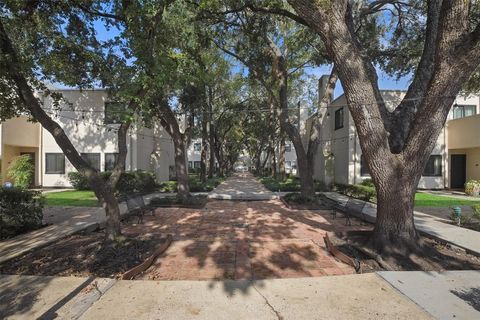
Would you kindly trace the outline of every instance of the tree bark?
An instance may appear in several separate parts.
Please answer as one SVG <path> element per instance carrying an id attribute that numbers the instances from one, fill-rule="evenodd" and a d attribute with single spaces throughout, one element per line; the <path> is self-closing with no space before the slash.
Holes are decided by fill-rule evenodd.
<path id="1" fill-rule="evenodd" d="M 286 177 L 285 164 L 285 154 L 286 150 L 285 141 L 285 136 L 282 128 L 280 128 L 280 138 L 281 136 L 279 147 L 279 158 L 278 162 L 279 166 L 278 178 L 283 181 Z"/>
<path id="2" fill-rule="evenodd" d="M 209 160 L 208 177 L 212 179 L 215 171 L 215 163 L 214 140 L 214 135 L 212 123 L 213 113 L 213 91 L 211 87 L 209 85 L 208 90 L 208 127 L 209 151 Z"/>
<path id="3" fill-rule="evenodd" d="M 189 184 L 188 177 L 187 160 L 186 153 L 185 142 L 182 135 L 175 135 L 171 138 L 173 138 L 175 154 L 175 164 L 177 180 L 177 196 L 182 199 L 190 197 Z"/>
<path id="4" fill-rule="evenodd" d="M 207 147 L 208 133 L 207 131 L 208 127 L 207 122 L 208 124 L 208 118 L 207 113 L 208 113 L 206 104 L 205 106 L 204 104 L 204 110 L 202 118 L 202 131 L 201 152 L 201 158 L 200 175 L 200 179 L 202 182 L 206 182 L 207 174 Z"/>

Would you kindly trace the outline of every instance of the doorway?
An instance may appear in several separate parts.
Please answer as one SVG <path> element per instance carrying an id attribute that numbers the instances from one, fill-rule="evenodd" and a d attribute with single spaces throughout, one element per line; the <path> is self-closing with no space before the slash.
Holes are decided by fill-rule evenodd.
<path id="1" fill-rule="evenodd" d="M 457 155 L 451 155 L 451 188 L 454 189 L 463 189 L 466 181 L 466 155 L 464 154 L 461 154 Z"/>

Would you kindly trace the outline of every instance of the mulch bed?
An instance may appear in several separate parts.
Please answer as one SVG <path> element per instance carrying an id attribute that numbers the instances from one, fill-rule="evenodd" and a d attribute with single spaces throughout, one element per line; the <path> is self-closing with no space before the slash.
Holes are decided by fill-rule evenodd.
<path id="1" fill-rule="evenodd" d="M 399 271 L 432 271 L 455 270 L 480 270 L 480 258 L 465 252 L 464 250 L 440 243 L 435 240 L 424 237 L 420 237 L 423 244 L 422 254 L 411 254 L 407 255 L 397 254 L 392 254 L 388 256 L 382 256 L 384 262 L 394 270 Z M 377 261 L 370 256 L 364 253 L 364 249 L 370 249 L 365 244 L 372 231 L 353 231 L 351 232 L 334 234 L 329 238 L 336 247 L 342 252 L 353 258 L 357 258 L 360 262 L 362 272 L 365 273 L 388 270 L 380 265 Z"/>
<path id="2" fill-rule="evenodd" d="M 6 262 L 0 265 L 0 274 L 56 276 L 89 276 L 119 278 L 123 273 L 144 261 L 165 239 L 157 237 L 146 237 L 139 235 L 132 235 L 119 245 L 105 245 L 103 232 L 93 232 L 95 233 L 73 235 L 41 249 L 26 254 L 22 256 Z"/>
<path id="3" fill-rule="evenodd" d="M 285 206 L 290 209 L 297 210 L 327 210 L 330 208 L 329 207 L 323 204 L 321 200 L 316 201 L 318 202 L 301 203 L 293 202 L 289 202 L 285 199 L 282 196 L 280 199 Z"/>
<path id="4" fill-rule="evenodd" d="M 200 209 L 204 208 L 208 201 L 207 196 L 193 196 L 187 202 L 183 202 L 179 201 L 177 197 L 173 197 L 153 198 L 151 199 L 150 206 L 158 208 L 183 208 Z"/>

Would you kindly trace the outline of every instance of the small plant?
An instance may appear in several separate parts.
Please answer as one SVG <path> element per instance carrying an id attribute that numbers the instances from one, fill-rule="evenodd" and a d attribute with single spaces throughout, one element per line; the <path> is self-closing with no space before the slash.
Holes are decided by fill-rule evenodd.
<path id="1" fill-rule="evenodd" d="M 473 212 L 472 216 L 477 219 L 480 220 L 480 204 L 476 204 L 472 206 Z"/>
<path id="2" fill-rule="evenodd" d="M 360 199 L 364 201 L 368 201 L 375 202 L 376 200 L 376 189 L 373 187 L 366 186 L 362 185 L 346 185 L 338 184 L 336 185 L 335 186 L 336 190 L 341 193 L 354 198 Z"/>
<path id="3" fill-rule="evenodd" d="M 31 186 L 33 180 L 34 174 L 34 165 L 30 156 L 28 155 L 22 155 L 15 158 L 10 165 L 7 173 L 14 181 L 15 186 L 26 189 Z"/>
<path id="4" fill-rule="evenodd" d="M 476 197 L 479 196 L 480 192 L 480 181 L 478 180 L 470 180 L 465 183 L 465 193 L 468 195 Z"/>

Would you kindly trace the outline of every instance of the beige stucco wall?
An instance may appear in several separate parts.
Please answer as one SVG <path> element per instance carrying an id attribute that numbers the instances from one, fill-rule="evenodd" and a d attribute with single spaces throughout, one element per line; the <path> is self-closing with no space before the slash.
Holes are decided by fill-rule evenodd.
<path id="1" fill-rule="evenodd" d="M 34 123 L 28 121 L 28 117 L 24 116 L 14 118 L 10 119 L 4 122 L 1 129 L 2 135 L 2 143 L 10 145 L 22 146 L 29 147 L 39 147 L 39 140 L 40 124 Z"/>
<path id="2" fill-rule="evenodd" d="M 477 115 L 449 121 L 447 125 L 448 133 L 448 145 L 450 149 L 456 149 L 473 148 L 480 147 L 480 114 Z"/>

